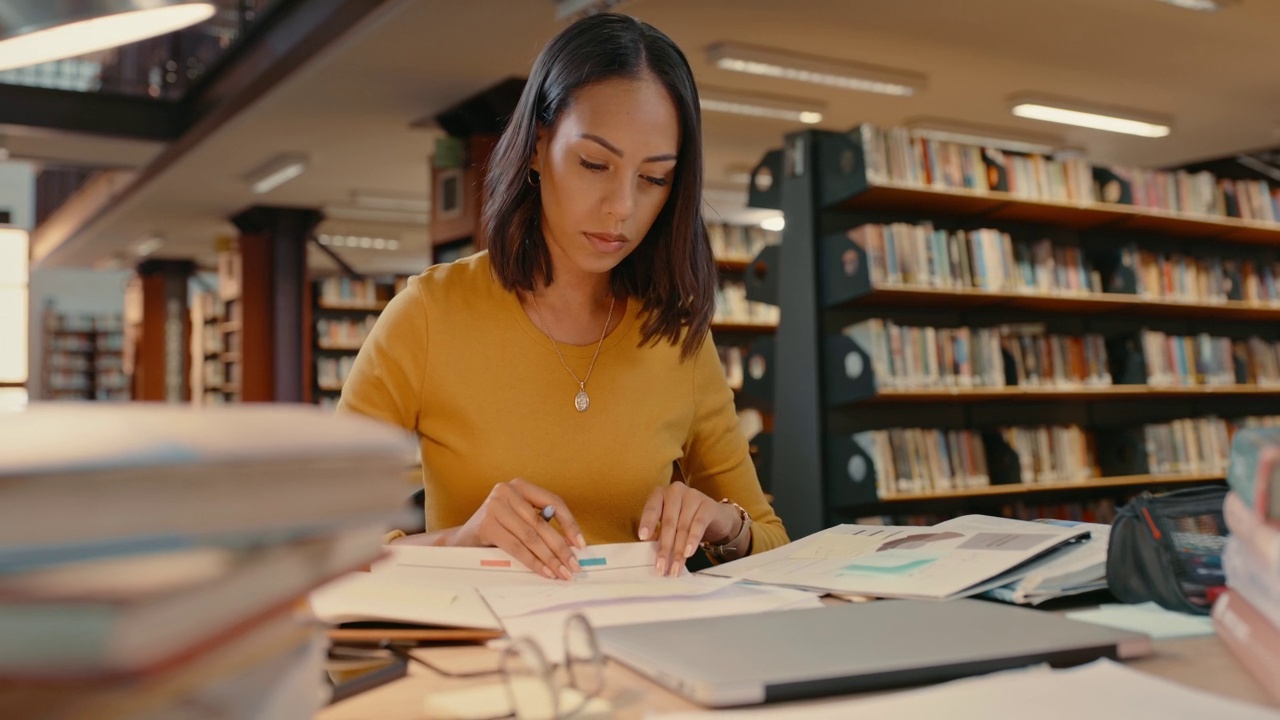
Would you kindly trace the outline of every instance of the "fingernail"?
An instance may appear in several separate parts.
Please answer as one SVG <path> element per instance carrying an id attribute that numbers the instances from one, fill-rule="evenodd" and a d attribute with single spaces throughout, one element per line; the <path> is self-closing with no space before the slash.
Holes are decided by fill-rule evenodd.
<path id="1" fill-rule="evenodd" d="M 665 575 L 666 567 L 666 560 L 661 558 L 657 560 L 656 566 L 657 572 L 660 576 Z"/>
<path id="2" fill-rule="evenodd" d="M 647 541 L 650 535 L 650 531 L 648 527 L 641 527 L 639 531 L 639 541 Z"/>
<path id="3" fill-rule="evenodd" d="M 570 566 L 572 570 L 575 574 L 582 570 L 581 566 L 579 562 L 575 557 L 571 561 Z"/>
<path id="4" fill-rule="evenodd" d="M 541 567 L 541 574 L 542 574 L 549 579 L 555 579 L 555 576 L 551 569 L 545 566 Z"/>
<path id="5" fill-rule="evenodd" d="M 669 572 L 669 576 L 673 578 L 678 576 L 680 572 L 682 565 L 679 563 L 673 562 Z"/>
<path id="6" fill-rule="evenodd" d="M 562 565 L 560 568 L 560 573 L 561 577 L 565 580 L 571 580 L 573 577 L 573 573 L 569 569 L 569 568 Z"/>
<path id="7" fill-rule="evenodd" d="M 587 546 L 584 536 L 582 534 L 578 534 L 577 537 L 578 547 L 581 549 L 585 549 Z"/>
<path id="8" fill-rule="evenodd" d="M 695 544 L 688 544 L 685 549 L 684 554 L 685 558 L 690 558 L 694 554 L 695 550 Z"/>

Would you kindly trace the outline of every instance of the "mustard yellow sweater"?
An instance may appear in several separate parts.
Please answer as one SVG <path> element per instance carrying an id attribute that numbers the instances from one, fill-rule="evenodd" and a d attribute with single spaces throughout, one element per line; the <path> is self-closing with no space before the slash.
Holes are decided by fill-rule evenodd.
<path id="1" fill-rule="evenodd" d="M 761 552 L 788 542 L 785 531 L 763 494 L 737 422 L 732 396 L 710 337 L 694 358 L 681 363 L 678 348 L 664 342 L 639 348 L 641 317 L 638 302 L 630 301 L 621 323 L 605 340 L 587 386 L 591 408 L 580 414 L 572 404 L 579 387 L 562 365 L 545 333 L 530 320 L 515 295 L 504 290 L 492 275 L 488 255 L 484 252 L 454 263 L 434 266 L 415 278 L 390 303 L 360 351 L 343 391 L 339 409 L 364 414 L 416 431 L 420 435 L 424 472 L 426 525 L 428 532 L 461 525 L 475 512 L 495 484 L 519 477 L 561 495 L 579 522 L 589 544 L 635 541 L 642 509 L 652 490 L 671 482 L 673 461 L 678 459 L 690 485 L 715 499 L 728 498 L 742 505 L 753 517 L 752 552 Z M 559 345 L 578 377 L 584 376 L 596 346 Z"/>

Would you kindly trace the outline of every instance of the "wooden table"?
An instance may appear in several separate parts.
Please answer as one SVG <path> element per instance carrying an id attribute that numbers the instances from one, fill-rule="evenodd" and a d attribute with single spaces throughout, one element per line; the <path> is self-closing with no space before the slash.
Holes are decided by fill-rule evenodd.
<path id="1" fill-rule="evenodd" d="M 1185 639 L 1157 641 L 1155 655 L 1126 663 L 1130 667 L 1192 687 L 1264 705 L 1279 707 L 1249 675 L 1215 635 Z M 408 676 L 325 709 L 316 720 L 424 720 L 423 699 L 429 692 L 464 687 L 467 682 L 475 684 L 492 683 L 495 679 L 453 680 L 443 678 L 416 664 L 412 664 Z M 613 702 L 617 718 L 643 718 L 647 712 L 699 709 L 695 705 L 622 666 L 610 661 L 606 669 L 605 696 Z M 437 664 L 453 671 L 476 670 L 495 667 L 498 654 L 483 647 L 469 646 L 418 650 Z"/>

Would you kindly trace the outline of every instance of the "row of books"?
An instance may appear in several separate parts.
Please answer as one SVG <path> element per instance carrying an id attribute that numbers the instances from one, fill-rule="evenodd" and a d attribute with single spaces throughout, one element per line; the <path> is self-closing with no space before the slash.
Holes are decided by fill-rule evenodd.
<path id="1" fill-rule="evenodd" d="M 718 323 L 776 325 L 780 317 L 779 307 L 764 303 L 748 300 L 745 285 L 742 281 L 726 280 L 716 289 L 714 322 Z"/>
<path id="2" fill-rule="evenodd" d="M 1095 200 L 1093 168 L 1085 158 L 1074 156 L 1052 158 L 1034 154 L 1019 154 L 988 147 L 941 141 L 919 136 L 905 128 L 881 128 L 865 123 L 857 129 L 864 149 L 868 181 L 877 184 L 901 184 L 979 192 L 1004 191 L 1025 199 L 1078 203 Z"/>
<path id="3" fill-rule="evenodd" d="M 334 578 L 369 565 L 383 553 L 383 534 L 398 518 L 405 493 L 403 473 L 412 456 L 412 439 L 366 419 L 292 406 L 255 405 L 203 410 L 146 403 L 107 409 L 77 404 L 34 406 L 18 413 L 0 414 L 0 433 L 20 451 L 0 454 L 0 504 L 0 660 L 0 707 L 5 718 L 262 718 L 302 720 L 314 717 L 331 693 L 324 680 L 327 639 L 306 607 L 308 593 Z M 68 431 L 77 439 L 76 460 L 68 460 L 65 444 Z M 111 477 L 111 493 L 94 492 L 106 474 Z M 21 477 L 40 477 L 43 482 L 14 484 Z M 172 491 L 153 492 L 159 482 Z"/>
<path id="4" fill-rule="evenodd" d="M 1146 251 L 1130 246 L 1123 254 L 1123 262 L 1134 266 L 1137 294 L 1144 297 L 1168 299 L 1197 303 L 1223 302 L 1235 298 L 1248 302 L 1276 305 L 1280 305 L 1280 262 L 1216 257 L 1199 257 L 1176 253 Z"/>
<path id="5" fill-rule="evenodd" d="M 878 496 L 884 499 L 991 485 L 992 480 L 982 431 L 919 428 L 893 428 L 859 433 L 855 439 L 875 466 Z M 1144 425 L 1139 429 L 1144 444 L 1149 474 L 1216 474 L 1226 472 L 1231 437 L 1239 428 L 1280 426 L 1280 416 L 1250 417 L 1228 420 L 1213 415 Z M 1019 465 L 1018 481 L 1024 484 L 1080 482 L 1101 475 L 1094 433 L 1076 425 L 1056 426 L 1013 426 L 993 431 L 1015 454 Z"/>
<path id="6" fill-rule="evenodd" d="M 1156 474 L 1203 473 L 1213 474 L 1225 473 L 1227 466 L 1230 436 L 1236 424 L 1215 416 L 1179 419 L 1168 423 L 1157 423 L 1144 425 L 1142 430 L 1149 471 Z"/>
<path id="7" fill-rule="evenodd" d="M 89 334 L 119 332 L 123 332 L 123 317 L 119 314 L 67 314 L 59 313 L 51 309 L 44 314 L 45 330 L 53 332 Z"/>
<path id="8" fill-rule="evenodd" d="M 1223 516 L 1230 532 L 1221 560 L 1228 590 L 1218 598 L 1212 609 L 1213 623 L 1221 640 L 1276 701 L 1280 701 L 1280 665 L 1275 661 L 1280 652 L 1280 476 L 1275 471 L 1275 463 L 1280 454 L 1280 427 L 1270 426 L 1239 432 L 1233 440 L 1227 478 L 1229 489 L 1223 505 Z"/>
<path id="9" fill-rule="evenodd" d="M 1219 178 L 1208 172 L 1169 171 L 1115 166 L 1093 166 L 1086 158 L 1061 152 L 1052 157 L 1036 153 L 1022 153 L 981 146 L 935 140 L 905 128 L 881 128 L 866 123 L 854 131 L 864 150 L 867 181 L 874 184 L 893 184 L 987 193 L 991 191 L 1006 192 L 1023 199 L 1069 203 L 1107 202 L 1205 217 L 1231 217 L 1268 222 L 1280 220 L 1280 190 L 1261 180 L 1238 180 Z"/>
<path id="10" fill-rule="evenodd" d="M 1193 336 L 1173 335 L 1158 331 L 1144 330 L 1140 336 L 1146 368 L 1148 384 L 1155 386 L 1218 386 L 1238 384 L 1252 384 L 1266 386 L 1280 385 L 1280 341 L 1264 340 L 1255 336 L 1246 340 L 1215 336 L 1204 333 Z"/>
<path id="11" fill-rule="evenodd" d="M 219 326 L 210 324 L 193 331 L 201 332 L 203 337 L 202 350 L 202 354 L 207 356 L 220 354 L 226 351 L 225 335 Z"/>
<path id="12" fill-rule="evenodd" d="M 1118 202 L 1146 208 L 1210 217 L 1234 217 L 1249 220 L 1275 222 L 1280 215 L 1277 211 L 1280 193 L 1261 180 L 1236 180 L 1216 177 L 1208 172 L 1165 171 L 1139 168 L 1110 167 L 1094 170 L 1099 184 L 1099 199 L 1108 202 Z"/>
<path id="13" fill-rule="evenodd" d="M 352 307 L 367 308 L 389 300 L 389 289 L 370 279 L 355 279 L 343 276 L 327 278 L 316 281 L 317 299 L 320 304 L 331 307 Z"/>
<path id="14" fill-rule="evenodd" d="M 1045 483 L 1079 482 L 1098 475 L 1098 468 L 1092 436 L 1078 425 L 1060 426 L 1018 427 L 1002 428 L 999 433 L 1018 456 L 1021 481 L 1026 484 Z"/>
<path id="15" fill-rule="evenodd" d="M 354 349 L 362 345 L 376 323 L 377 316 L 370 314 L 361 319 L 339 318 L 323 318 L 316 321 L 316 341 L 321 348 L 347 349 Z"/>
<path id="16" fill-rule="evenodd" d="M 990 485 L 986 452 L 981 433 L 973 430 L 945 430 L 922 428 L 895 428 L 859 433 L 858 443 L 869 455 L 875 468 L 877 493 L 880 498 L 922 494 L 943 490 L 983 487 Z"/>
<path id="17" fill-rule="evenodd" d="M 340 389 L 348 377 L 354 364 L 355 355 L 346 355 L 338 358 L 316 358 L 316 382 L 322 389 L 333 390 Z"/>
<path id="18" fill-rule="evenodd" d="M 942 328 L 900 325 L 888 320 L 873 318 L 848 327 L 844 332 L 870 354 L 877 386 L 883 388 L 1004 387 L 1010 377 L 1018 386 L 1053 387 L 1108 386 L 1112 383 L 1105 342 L 1101 335 L 1070 336 L 1050 334 L 1039 324 L 1009 325 L 987 328 Z M 1006 368 L 1006 355 L 1014 367 Z"/>
<path id="19" fill-rule="evenodd" d="M 906 285 L 952 289 L 977 288 L 995 292 L 1016 291 L 1051 293 L 1103 292 L 1102 278 L 1079 247 L 1052 243 L 1049 239 L 1015 241 L 1009 233 L 994 229 L 961 230 L 952 232 L 935 228 L 932 223 L 865 224 L 849 231 L 848 236 L 867 252 L 871 280 L 876 285 Z"/>
<path id="20" fill-rule="evenodd" d="M 738 260 L 753 260 L 765 246 L 779 244 L 781 233 L 762 228 L 758 225 L 739 225 L 719 223 L 707 223 L 708 237 L 714 257 L 719 259 Z"/>

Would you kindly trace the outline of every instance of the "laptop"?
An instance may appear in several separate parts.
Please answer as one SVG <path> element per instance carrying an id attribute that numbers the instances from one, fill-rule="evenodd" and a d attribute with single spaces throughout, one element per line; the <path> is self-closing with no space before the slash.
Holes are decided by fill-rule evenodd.
<path id="1" fill-rule="evenodd" d="M 605 627 L 596 630 L 604 654 L 699 704 L 712 707 L 739 706 L 926 684 L 1045 662 L 1055 666 L 1077 665 L 1103 657 L 1122 660 L 1151 654 L 1152 640 L 1146 635 L 1071 620 L 1053 613 L 972 599 L 950 601 L 886 600 L 771 613 Z"/>

